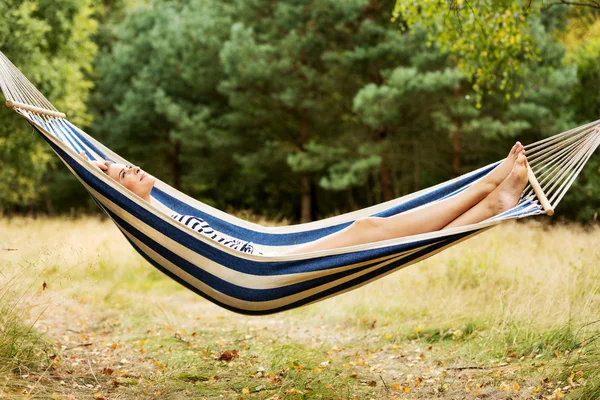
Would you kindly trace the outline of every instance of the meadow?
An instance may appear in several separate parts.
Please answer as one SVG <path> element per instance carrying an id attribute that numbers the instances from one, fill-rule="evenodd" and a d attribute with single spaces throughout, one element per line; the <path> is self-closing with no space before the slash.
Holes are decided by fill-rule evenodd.
<path id="1" fill-rule="evenodd" d="M 600 350 L 595 339 L 600 338 L 600 228 L 558 224 L 550 225 L 541 220 L 509 223 L 486 232 L 429 259 L 356 290 L 309 306 L 265 317 L 247 317 L 223 310 L 172 282 L 138 256 L 110 221 L 93 218 L 67 219 L 0 218 L 0 398 L 63 399 L 186 399 L 545 399 L 600 399 Z"/>

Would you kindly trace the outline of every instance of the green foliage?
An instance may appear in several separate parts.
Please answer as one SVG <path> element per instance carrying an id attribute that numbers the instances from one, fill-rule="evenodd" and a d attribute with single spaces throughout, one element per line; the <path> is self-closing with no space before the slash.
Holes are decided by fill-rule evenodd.
<path id="1" fill-rule="evenodd" d="M 127 158 L 183 191 L 220 208 L 246 209 L 265 215 L 309 219 L 373 204 L 429 186 L 503 157 L 514 141 L 530 142 L 596 118 L 598 76 L 595 12 L 568 12 L 557 6 L 541 12 L 539 3 L 516 0 L 471 2 L 455 0 L 442 9 L 435 1 L 396 3 L 361 0 L 299 2 L 255 0 L 214 4 L 207 0 L 173 1 L 105 0 L 98 5 L 62 0 L 57 12 L 45 0 L 0 5 L 10 18 L 0 24 L 0 47 L 73 122 L 85 126 L 93 121 L 91 132 Z M 43 143 L 7 111 L 3 111 L 0 138 L 0 208 L 6 211 L 54 207 L 58 204 L 80 204 L 69 198 L 83 193 L 63 168 L 58 169 Z M 589 221 L 600 204 L 599 162 L 593 158 L 567 199 L 564 215 Z M 566 25 L 578 35 L 562 33 Z M 567 43 L 567 57 L 559 39 Z M 95 47 L 101 50 L 94 60 Z"/>
<path id="2" fill-rule="evenodd" d="M 55 1 L 44 0 L 28 1 L 8 1 L 0 2 L 0 48 L 47 97 L 51 99 L 58 109 L 68 110 L 70 118 L 76 124 L 84 125 L 90 121 L 85 104 L 88 92 L 92 84 L 86 76 L 91 70 L 91 63 L 97 47 L 89 38 L 96 30 L 95 20 L 91 16 L 94 10 L 92 1 L 67 0 Z M 47 189 L 43 178 L 46 171 L 56 161 L 49 153 L 49 149 L 32 132 L 31 128 L 19 121 L 11 111 L 3 110 L 0 115 L 0 211 L 26 209 L 34 204 Z"/>
<path id="3" fill-rule="evenodd" d="M 600 31 L 599 14 L 597 10 L 582 8 L 576 8 L 570 11 L 568 25 L 563 38 L 566 49 L 566 54 L 563 62 L 571 67 L 574 77 L 573 84 L 568 87 L 564 87 L 565 92 L 570 93 L 570 101 L 565 106 L 571 116 L 570 126 L 576 126 L 599 119 L 600 99 L 597 89 L 600 85 L 600 67 L 597 62 L 600 52 L 600 41 L 597 36 Z M 600 207 L 600 156 L 596 153 L 588 162 L 561 203 L 561 215 L 583 222 L 595 221 Z M 564 100 L 564 95 L 560 94 L 552 100 L 557 101 Z"/>
<path id="4" fill-rule="evenodd" d="M 147 168 L 165 180 L 195 195 L 201 195 L 204 190 L 203 176 L 222 173 L 226 166 L 222 164 L 206 165 L 201 168 L 195 168 L 209 150 L 223 146 L 229 141 L 240 141 L 223 130 L 219 119 L 226 105 L 216 89 L 223 75 L 216 61 L 221 44 L 227 37 L 229 20 L 221 8 L 204 1 L 195 1 L 185 5 L 175 2 L 164 1 L 141 6 L 128 13 L 122 25 L 115 31 L 116 41 L 110 52 L 103 54 L 98 63 L 99 81 L 92 103 L 98 115 L 94 130 L 117 150 L 138 163 L 151 162 L 152 166 Z"/>
<path id="5" fill-rule="evenodd" d="M 478 29 L 496 32 L 498 46 L 485 50 L 481 36 L 465 54 L 456 51 L 468 43 L 466 36 L 457 41 L 457 32 L 432 37 L 432 27 L 458 20 L 429 18 L 434 3 L 426 3 L 418 12 L 406 3 L 401 16 L 410 23 L 411 31 L 402 31 L 389 18 L 394 8 L 378 1 L 316 2 L 306 7 L 290 0 L 274 3 L 263 0 L 240 1 L 218 6 L 199 0 L 184 3 L 156 0 L 132 10 L 115 32 L 115 42 L 100 55 L 98 87 L 92 104 L 98 115 L 93 129 L 115 149 L 191 195 L 222 208 L 244 208 L 273 215 L 312 217 L 385 200 L 441 181 L 492 160 L 502 158 L 514 140 L 531 141 L 567 128 L 572 122 L 567 93 L 575 81 L 574 69 L 562 65 L 563 48 L 548 30 L 560 28 L 560 13 L 542 15 L 532 10 L 526 12 L 516 3 L 485 3 L 462 30 L 476 35 Z M 473 90 L 469 82 L 476 70 L 484 68 L 491 78 L 509 57 L 512 69 L 498 81 L 488 79 Z M 488 67 L 469 65 L 469 58 L 488 50 L 493 61 Z M 469 16 L 465 6 L 456 3 L 455 17 L 463 20 Z M 336 199 L 326 194 L 333 190 L 347 194 Z M 489 91 L 493 85 L 504 86 L 504 92 Z M 506 95 L 519 89 L 517 100 Z M 473 99 L 486 99 L 479 109 Z"/>
<path id="6" fill-rule="evenodd" d="M 428 31 L 427 44 L 439 43 L 441 50 L 450 54 L 456 66 L 462 70 L 472 81 L 474 90 L 480 103 L 481 97 L 493 89 L 505 90 L 508 96 L 520 97 L 524 85 L 519 82 L 524 67 L 528 64 L 541 61 L 537 44 L 530 32 L 531 16 L 539 14 L 541 2 L 514 0 L 488 0 L 473 2 L 466 0 L 450 0 L 445 7 L 440 7 L 439 0 L 409 1 L 397 0 L 394 12 L 394 18 L 399 21 L 404 29 L 414 30 L 416 26 L 424 26 Z"/>

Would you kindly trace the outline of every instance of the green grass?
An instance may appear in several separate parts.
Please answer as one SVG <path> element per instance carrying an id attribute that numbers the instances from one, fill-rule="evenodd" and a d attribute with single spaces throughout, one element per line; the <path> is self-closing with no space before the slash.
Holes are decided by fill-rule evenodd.
<path id="1" fill-rule="evenodd" d="M 26 393 L 27 389 L 25 383 L 13 382 L 13 376 L 24 376 L 45 370 L 51 366 L 53 352 L 51 346 L 40 331 L 34 328 L 36 318 L 28 310 L 34 300 L 33 285 L 32 279 L 27 278 L 25 271 L 19 271 L 10 276 L 6 270 L 3 274 L 4 280 L 0 285 L 0 379 L 0 394 L 0 398 L 7 390 L 13 394 Z"/>
<path id="2" fill-rule="evenodd" d="M 23 273 L 19 273 L 11 279 L 7 279 L 5 284 L 0 287 L 0 367 L 9 370 L 16 368 L 24 368 L 34 365 L 38 362 L 46 344 L 42 339 L 41 334 L 34 329 L 32 322 L 26 322 L 25 318 L 30 297 L 31 286 L 24 288 L 20 284 L 18 289 L 12 289 L 17 281 L 23 279 Z"/>

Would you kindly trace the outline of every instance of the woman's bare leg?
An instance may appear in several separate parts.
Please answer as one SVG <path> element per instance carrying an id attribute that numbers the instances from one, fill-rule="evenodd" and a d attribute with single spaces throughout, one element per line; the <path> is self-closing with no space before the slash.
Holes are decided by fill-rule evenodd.
<path id="1" fill-rule="evenodd" d="M 358 220 L 343 230 L 327 236 L 313 242 L 295 247 L 279 254 L 293 254 L 345 247 L 440 230 L 455 220 L 489 195 L 501 184 L 511 171 L 518 156 L 523 153 L 523 146 L 517 141 L 506 159 L 487 176 L 464 191 L 453 197 L 422 207 L 385 218 L 369 217 Z"/>
<path id="2" fill-rule="evenodd" d="M 528 181 L 527 175 L 526 160 L 525 155 L 519 155 L 509 176 L 488 196 L 482 201 L 457 218 L 445 227 L 444 229 L 472 224 L 483 221 L 510 209 L 516 205 Z"/>

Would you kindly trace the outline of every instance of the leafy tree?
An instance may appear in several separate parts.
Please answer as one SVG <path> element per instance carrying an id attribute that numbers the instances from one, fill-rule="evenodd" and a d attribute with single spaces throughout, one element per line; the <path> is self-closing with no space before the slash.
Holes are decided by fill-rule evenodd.
<path id="1" fill-rule="evenodd" d="M 574 125 L 581 125 L 598 119 L 600 115 L 600 96 L 598 92 L 600 85 L 600 67 L 597 62 L 600 57 L 600 40 L 598 35 L 600 31 L 600 11 L 592 8 L 577 7 L 570 10 L 568 24 L 562 38 L 567 50 L 565 62 L 575 67 L 577 71 L 577 82 L 571 89 L 572 96 L 570 107 L 573 113 Z M 597 214 L 600 207 L 600 156 L 597 151 L 588 162 L 562 202 L 561 207 L 567 216 L 585 222 L 597 219 Z"/>
<path id="2" fill-rule="evenodd" d="M 300 220 L 309 222 L 316 214 L 313 208 L 319 177 L 336 150 L 328 145 L 340 135 L 348 125 L 341 122 L 340 114 L 349 111 L 355 85 L 350 80 L 348 86 L 338 85 L 340 71 L 330 67 L 324 59 L 325 55 L 348 44 L 348 37 L 366 5 L 366 1 L 339 2 L 335 1 L 315 1 L 303 4 L 290 0 L 273 3 L 265 0 L 237 2 L 236 17 L 239 22 L 232 27 L 231 38 L 221 51 L 221 58 L 227 77 L 220 85 L 221 92 L 227 95 L 232 109 L 230 117 L 235 123 L 231 127 L 249 138 L 248 153 L 238 158 L 246 171 L 276 171 L 281 180 L 293 183 L 295 192 L 299 194 Z M 248 174 L 256 179 L 251 182 L 256 187 L 265 187 L 272 176 Z"/>
<path id="3" fill-rule="evenodd" d="M 7 0 L 0 3 L 0 49 L 59 109 L 68 111 L 70 119 L 83 126 L 91 120 L 85 106 L 86 96 L 92 84 L 86 76 L 90 70 L 96 47 L 90 38 L 96 29 L 95 19 L 91 18 L 94 11 L 91 0 L 63 0 L 57 1 L 43 0 L 17 1 Z M 51 181 L 43 179 L 47 170 L 55 165 L 56 159 L 52 157 L 46 145 L 32 133 L 30 128 L 7 109 L 0 111 L 0 211 L 27 210 L 47 191 Z"/>
<path id="4" fill-rule="evenodd" d="M 301 220 L 367 205 L 421 188 L 503 157 L 514 140 L 531 141 L 573 126 L 568 94 L 575 82 L 575 69 L 562 65 L 563 49 L 552 33 L 561 28 L 564 14 L 559 11 L 527 14 L 527 40 L 535 44 L 536 63 L 521 57 L 518 74 L 510 78 L 520 96 L 515 98 L 502 91 L 472 88 L 470 74 L 460 65 L 456 54 L 431 32 L 431 21 L 412 20 L 410 31 L 402 31 L 388 18 L 393 9 L 388 3 L 376 0 L 316 1 L 311 2 L 252 0 L 215 5 L 205 0 L 174 1 L 154 0 L 132 11 L 115 31 L 114 44 L 105 47 L 100 58 L 98 87 L 92 103 L 98 117 L 93 130 L 111 146 L 182 190 L 220 207 L 247 208 L 268 215 L 299 216 Z M 500 22 L 493 18 L 485 28 L 495 30 Z M 332 191 L 342 192 L 343 196 L 331 196 Z"/>
<path id="5" fill-rule="evenodd" d="M 447 3 L 447 7 L 441 7 L 438 0 L 410 1 L 397 0 L 394 15 L 404 29 L 411 29 L 416 23 L 428 29 L 428 43 L 438 42 L 443 51 L 449 53 L 458 67 L 473 80 L 473 88 L 479 98 L 491 89 L 496 88 L 518 97 L 522 89 L 522 85 L 515 85 L 524 65 L 538 60 L 536 45 L 529 31 L 529 15 L 539 13 L 541 2 L 514 0 L 487 0 L 475 2 L 467 0 L 452 0 Z"/>
<path id="6" fill-rule="evenodd" d="M 357 148 L 359 153 L 341 160 L 330 168 L 331 174 L 324 182 L 331 188 L 342 188 L 344 184 L 354 185 L 363 184 L 368 170 L 377 167 L 381 197 L 377 200 L 388 200 L 403 193 L 421 188 L 426 184 L 435 182 L 437 168 L 447 169 L 448 165 L 444 162 L 449 154 L 445 149 L 449 144 L 447 132 L 438 126 L 439 118 L 442 114 L 452 118 L 448 113 L 456 111 L 455 91 L 459 88 L 463 74 L 448 64 L 447 57 L 438 47 L 426 46 L 422 32 L 412 35 L 400 32 L 388 21 L 389 11 L 386 7 L 373 8 L 374 2 L 370 2 L 359 28 L 353 36 L 353 44 L 343 52 L 328 54 L 330 60 L 343 66 L 349 73 L 355 71 L 355 81 L 359 82 L 353 101 L 353 112 L 357 119 L 355 126 L 344 139 L 342 143 L 361 143 Z M 427 174 L 421 174 L 424 164 L 432 165 L 426 160 L 437 156 L 439 162 L 432 168 L 425 168 Z M 377 187 L 369 189 L 378 191 Z"/>
<path id="7" fill-rule="evenodd" d="M 93 131 L 107 140 L 114 148 L 136 162 L 150 164 L 149 169 L 168 182 L 195 195 L 202 194 L 205 189 L 199 182 L 206 182 L 222 171 L 223 164 L 202 163 L 209 150 L 235 139 L 220 127 L 219 118 L 227 104 L 215 88 L 223 76 L 217 60 L 221 44 L 226 40 L 230 25 L 229 18 L 223 11 L 225 6 L 217 6 L 207 1 L 191 1 L 186 4 L 174 1 L 157 1 L 133 9 L 116 32 L 117 41 L 108 52 L 102 55 L 98 69 L 100 76 L 94 102 L 98 115 Z"/>

